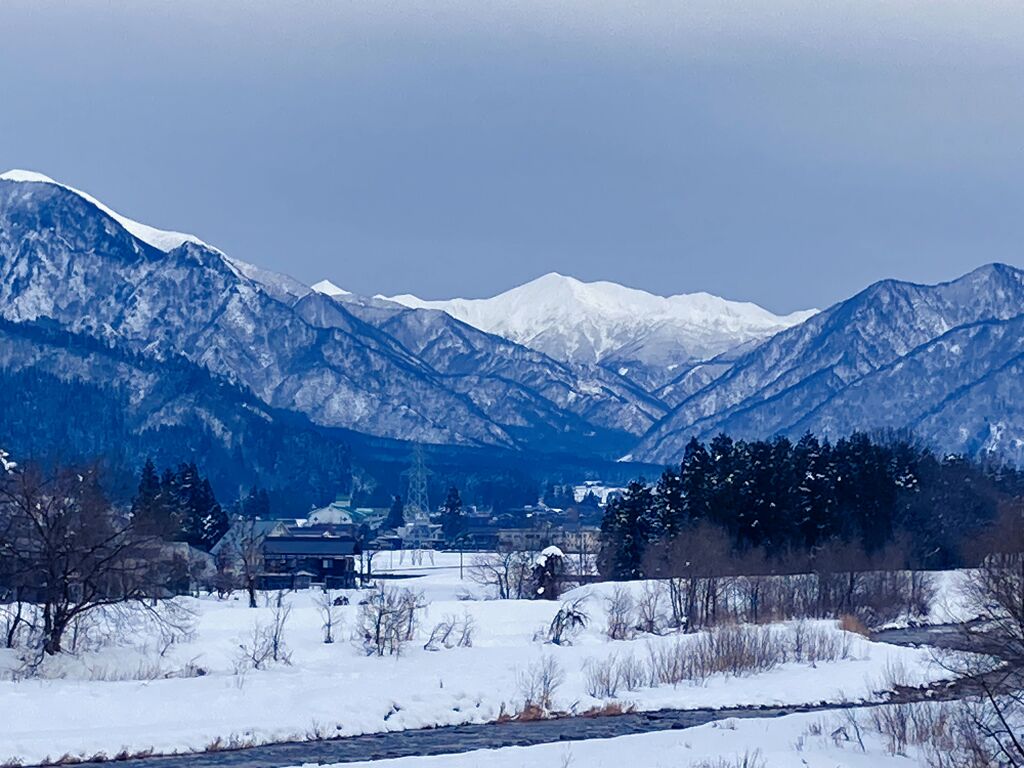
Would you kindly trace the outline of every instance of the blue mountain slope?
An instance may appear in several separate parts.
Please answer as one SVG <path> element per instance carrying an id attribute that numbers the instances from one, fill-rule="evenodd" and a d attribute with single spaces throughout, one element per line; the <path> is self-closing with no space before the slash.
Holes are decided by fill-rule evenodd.
<path id="1" fill-rule="evenodd" d="M 123 219 L 82 194 L 50 182 L 0 180 L 0 317 L 17 322 L 51 320 L 67 331 L 102 339 L 105 343 L 159 360 L 180 355 L 248 389 L 270 407 L 299 411 L 318 424 L 379 436 L 443 444 L 508 448 L 535 447 L 602 453 L 624 449 L 666 412 L 659 401 L 605 370 L 578 371 L 516 344 L 479 332 L 439 312 L 400 309 L 396 315 L 362 318 L 355 307 L 309 291 L 297 283 L 234 260 L 192 238 L 164 250 L 133 234 L 142 226 Z"/>
<path id="2" fill-rule="evenodd" d="M 463 392 L 466 385 L 451 381 L 460 376 L 468 376 L 480 381 L 512 384 L 540 399 L 547 407 L 572 414 L 590 425 L 627 434 L 641 435 L 668 411 L 663 403 L 625 378 L 598 365 L 580 365 L 558 362 L 544 354 L 495 335 L 481 331 L 441 311 L 428 309 L 412 309 L 384 302 L 344 303 L 352 312 L 386 332 L 438 372 L 450 378 L 450 384 Z"/>
<path id="3" fill-rule="evenodd" d="M 330 328 L 316 328 L 239 271 L 217 251 L 189 242 L 165 253 L 133 237 L 112 218 L 77 195 L 53 184 L 0 181 L 0 314 L 18 322 L 48 317 L 70 331 L 92 335 L 126 348 L 162 357 L 180 354 L 247 387 L 269 405 L 302 411 L 319 424 L 435 442 L 510 445 L 512 440 L 459 395 L 439 385 L 433 371 L 377 329 L 352 316 Z"/>
<path id="4" fill-rule="evenodd" d="M 692 435 L 705 440 L 722 430 L 739 437 L 765 437 L 780 433 L 795 436 L 807 430 L 835 436 L 861 429 L 888 427 L 916 429 L 922 438 L 939 447 L 981 450 L 979 440 L 963 438 L 961 434 L 978 432 L 964 414 L 959 424 L 952 414 L 928 419 L 924 414 L 939 408 L 953 392 L 970 387 L 1005 364 L 1015 354 L 1014 319 L 1024 311 L 1024 272 L 998 263 L 980 268 L 955 281 L 929 286 L 886 280 L 777 335 L 737 361 L 730 369 L 691 395 L 646 435 L 633 455 L 649 461 L 674 461 Z M 980 417 L 1002 419 L 989 402 L 961 402 L 960 408 Z"/>

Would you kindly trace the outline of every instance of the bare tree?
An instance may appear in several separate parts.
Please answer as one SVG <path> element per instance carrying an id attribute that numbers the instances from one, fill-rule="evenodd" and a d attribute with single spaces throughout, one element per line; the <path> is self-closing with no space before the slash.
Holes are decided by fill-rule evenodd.
<path id="1" fill-rule="evenodd" d="M 27 606 L 18 594 L 17 590 L 12 590 L 10 594 L 4 598 L 7 602 L 0 604 L 0 629 L 3 635 L 4 647 L 11 649 L 18 646 L 20 636 L 30 625 L 31 606 Z"/>
<path id="2" fill-rule="evenodd" d="M 381 553 L 380 547 L 376 544 L 376 540 L 367 536 L 363 538 L 361 545 L 361 555 L 360 584 L 364 585 L 372 582 L 373 578 L 373 561 L 375 557 Z"/>
<path id="3" fill-rule="evenodd" d="M 247 518 L 239 523 L 239 529 L 236 537 L 232 543 L 241 582 L 247 593 L 250 608 L 257 608 L 256 596 L 259 576 L 264 566 L 264 558 L 263 547 L 265 536 L 258 526 L 255 518 Z"/>
<path id="4" fill-rule="evenodd" d="M 492 589 L 497 599 L 522 599 L 530 596 L 534 559 L 531 553 L 519 550 L 505 550 L 497 552 L 482 554 L 475 557 L 470 565 L 469 578 L 481 586 Z"/>
<path id="5" fill-rule="evenodd" d="M 659 547 L 652 547 L 648 553 L 645 568 L 647 573 L 668 579 L 669 599 L 673 624 L 690 632 L 714 624 L 718 616 L 720 598 L 723 592 L 723 577 L 731 571 L 732 557 L 731 545 L 725 532 L 712 525 L 700 523 Z"/>
<path id="6" fill-rule="evenodd" d="M 606 634 L 610 640 L 626 640 L 631 638 L 636 624 L 635 610 L 635 603 L 629 588 L 621 585 L 615 585 L 612 594 L 605 600 L 607 619 Z"/>
<path id="7" fill-rule="evenodd" d="M 400 590 L 385 587 L 384 583 L 378 582 L 365 600 L 360 603 L 359 622 L 355 639 L 360 642 L 367 655 L 399 655 L 405 643 L 414 639 L 418 620 L 417 612 L 425 607 L 422 593 L 416 593 L 406 589 Z"/>
<path id="8" fill-rule="evenodd" d="M 414 591 L 410 589 L 402 589 L 399 593 L 400 616 L 401 620 L 400 629 L 403 642 L 412 641 L 415 637 L 419 621 L 419 612 L 428 607 L 425 598 L 423 591 Z"/>
<path id="9" fill-rule="evenodd" d="M 78 620 L 102 607 L 131 602 L 145 610 L 151 609 L 150 601 L 166 596 L 169 575 L 162 541 L 136 532 L 128 516 L 116 513 L 103 494 L 95 470 L 62 468 L 48 472 L 32 466 L 0 475 L 0 558 L 7 561 L 9 583 L 40 606 L 42 649 L 49 656 L 61 652 L 66 631 Z"/>
<path id="10" fill-rule="evenodd" d="M 340 603 L 333 597 L 330 590 L 325 589 L 316 596 L 315 602 L 322 620 L 323 640 L 324 644 L 332 644 L 335 640 L 335 630 L 341 623 Z"/>
<path id="11" fill-rule="evenodd" d="M 639 598 L 636 603 L 637 609 L 636 613 L 638 621 L 637 626 L 642 632 L 650 634 L 658 634 L 664 626 L 664 617 L 662 611 L 662 607 L 664 592 L 664 586 L 659 582 L 648 581 L 643 584 Z"/>
<path id="12" fill-rule="evenodd" d="M 276 661 L 290 662 L 290 656 L 285 641 L 284 632 L 292 610 L 291 602 L 284 602 L 284 592 L 278 591 L 272 614 L 272 620 L 268 632 L 271 650 L 271 658 Z"/>
<path id="13" fill-rule="evenodd" d="M 239 584 L 239 579 L 236 558 L 230 547 L 225 546 L 217 553 L 215 561 L 215 573 L 213 579 L 212 586 L 220 600 L 229 598 Z"/>

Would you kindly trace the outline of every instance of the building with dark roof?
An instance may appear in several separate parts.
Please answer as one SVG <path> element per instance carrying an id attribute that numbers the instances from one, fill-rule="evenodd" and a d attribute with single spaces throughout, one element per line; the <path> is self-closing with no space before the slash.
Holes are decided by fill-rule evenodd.
<path id="1" fill-rule="evenodd" d="M 263 542 L 264 569 L 260 577 L 266 588 L 300 588 L 311 583 L 321 583 L 327 588 L 354 588 L 356 584 L 355 560 L 360 551 L 358 543 L 353 536 L 308 536 L 278 535 L 266 537 Z M 289 577 L 293 580 L 291 584 L 283 584 Z"/>

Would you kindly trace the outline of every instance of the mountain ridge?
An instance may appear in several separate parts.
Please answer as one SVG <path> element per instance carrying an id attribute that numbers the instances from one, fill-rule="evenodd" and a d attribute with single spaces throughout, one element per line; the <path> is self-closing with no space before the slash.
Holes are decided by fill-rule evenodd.
<path id="1" fill-rule="evenodd" d="M 885 279 L 828 308 L 801 325 L 782 332 L 737 360 L 730 368 L 681 401 L 670 414 L 643 438 L 632 456 L 651 461 L 673 461 L 689 438 L 705 439 L 722 430 L 739 437 L 782 435 L 793 437 L 806 430 L 833 437 L 856 430 L 912 427 L 903 414 L 914 399 L 930 402 L 922 390 L 937 398 L 943 384 L 966 372 L 949 354 L 936 355 L 928 371 L 913 377 L 905 371 L 924 352 L 949 335 L 964 334 L 972 328 L 1009 322 L 1024 313 L 1024 272 L 1004 264 L 988 264 L 958 278 L 933 285 Z M 918 428 L 921 438 L 932 444 L 971 453 L 991 449 L 975 439 L 962 439 L 922 423 Z M 994 343 L 972 338 L 968 340 L 978 382 L 1004 361 Z M 984 419 L 985 403 L 970 406 L 974 423 Z M 902 409 L 886 410 L 895 393 L 908 400 Z M 862 390 L 857 401 L 843 401 L 843 392 Z M 884 376 L 896 376 L 898 382 L 883 388 Z M 1008 454 L 1019 455 L 1019 446 L 1012 447 Z M 966 430 L 975 434 L 981 428 L 974 425 Z"/>
<path id="2" fill-rule="evenodd" d="M 233 259 L 193 237 L 175 233 L 181 243 L 164 251 L 135 236 L 123 223 L 145 227 L 113 212 L 90 196 L 37 175 L 9 174 L 0 183 L 0 298 L 0 314 L 14 322 L 49 317 L 71 331 L 88 334 L 157 357 L 180 354 L 246 387 L 270 406 L 296 409 L 320 424 L 382 436 L 430 442 L 515 448 L 540 439 L 556 448 L 560 440 L 589 453 L 604 453 L 624 444 L 627 435 L 641 435 L 665 411 L 656 400 L 603 371 L 599 387 L 588 386 L 589 372 L 568 368 L 535 352 L 474 330 L 480 370 L 450 371 L 427 362 L 386 330 L 358 316 L 367 308 L 326 296 L 285 277 Z M 532 403 L 529 412 L 511 413 L 502 400 L 513 380 L 519 400 Z M 504 374 L 486 373 L 487 366 L 506 369 Z M 517 372 L 507 367 L 515 362 L 529 367 Z"/>
<path id="3" fill-rule="evenodd" d="M 485 299 L 424 300 L 410 294 L 375 297 L 415 308 L 439 309 L 475 327 L 538 350 L 565 362 L 599 364 L 633 378 L 649 390 L 667 382 L 679 365 L 711 359 L 749 341 L 761 339 L 812 316 L 817 310 L 798 311 L 785 316 L 775 315 L 753 303 L 731 301 L 703 292 L 662 296 L 609 281 L 586 282 L 553 272 Z"/>
<path id="4" fill-rule="evenodd" d="M 509 326 L 487 331 L 443 308 L 406 305 L 412 297 L 359 297 L 326 280 L 312 286 L 228 256 L 191 235 L 150 227 L 120 215 L 87 194 L 38 174 L 18 170 L 0 175 L 0 319 L 13 323 L 45 323 L 169 366 L 178 356 L 250 394 L 268 408 L 295 412 L 315 425 L 379 438 L 502 451 L 544 451 L 605 459 L 623 455 L 650 463 L 675 463 L 689 437 L 706 439 L 723 430 L 740 439 L 815 432 L 827 438 L 870 429 L 912 429 L 931 446 L 970 454 L 989 453 L 1024 462 L 1024 387 L 1019 383 L 1024 359 L 1024 271 L 1004 264 L 989 264 L 935 285 L 883 279 L 826 309 L 778 317 L 759 307 L 700 294 L 661 297 L 608 282 L 588 283 L 553 273 L 473 305 L 486 315 L 514 309 Z M 681 332 L 677 322 L 690 323 L 691 335 Z"/>

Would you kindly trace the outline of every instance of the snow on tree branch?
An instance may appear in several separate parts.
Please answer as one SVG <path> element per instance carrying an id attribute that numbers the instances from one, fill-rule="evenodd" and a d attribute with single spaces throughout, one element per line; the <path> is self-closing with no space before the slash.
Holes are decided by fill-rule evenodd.
<path id="1" fill-rule="evenodd" d="M 13 472 L 17 467 L 17 463 L 10 459 L 10 454 L 4 450 L 0 448 L 0 470 L 9 473 Z"/>

